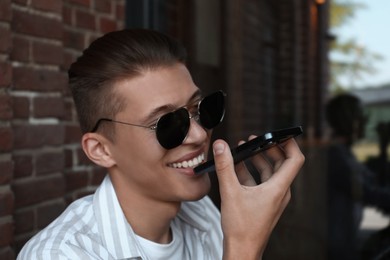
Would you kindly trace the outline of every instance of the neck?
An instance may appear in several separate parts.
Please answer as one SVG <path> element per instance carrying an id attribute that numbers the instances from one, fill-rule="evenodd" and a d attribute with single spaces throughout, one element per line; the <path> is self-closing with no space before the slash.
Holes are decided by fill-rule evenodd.
<path id="1" fill-rule="evenodd" d="M 181 203 L 177 202 L 166 202 L 153 198 L 147 197 L 142 194 L 135 192 L 130 192 L 133 190 L 126 186 L 126 181 L 120 179 L 112 178 L 112 182 L 114 186 L 121 207 L 128 222 L 136 234 L 144 238 L 157 243 L 165 244 L 171 242 L 172 238 L 170 227 L 171 222 L 179 212 Z"/>

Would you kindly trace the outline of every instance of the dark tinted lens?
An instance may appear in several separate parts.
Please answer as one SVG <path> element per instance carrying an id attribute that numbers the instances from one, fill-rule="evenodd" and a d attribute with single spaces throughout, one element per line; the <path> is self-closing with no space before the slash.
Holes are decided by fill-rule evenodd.
<path id="1" fill-rule="evenodd" d="M 211 129 L 217 126 L 223 119 L 225 111 L 224 99 L 224 95 L 222 91 L 218 91 L 204 98 L 201 102 L 199 106 L 199 110 L 200 122 L 202 126 L 208 129 Z"/>
<path id="2" fill-rule="evenodd" d="M 176 147 L 182 144 L 188 133 L 190 122 L 188 111 L 184 107 L 173 112 L 167 114 L 161 117 L 158 122 L 156 132 L 157 138 L 160 144 L 166 149 L 171 149 Z"/>

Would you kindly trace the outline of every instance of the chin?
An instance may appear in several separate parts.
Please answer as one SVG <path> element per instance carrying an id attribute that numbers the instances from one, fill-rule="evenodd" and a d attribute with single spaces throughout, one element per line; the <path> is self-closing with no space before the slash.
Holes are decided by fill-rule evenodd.
<path id="1" fill-rule="evenodd" d="M 194 196 L 195 195 L 191 196 L 187 196 L 189 197 L 184 200 L 185 201 L 196 201 L 200 200 L 206 196 L 207 196 L 208 192 L 204 194 L 201 194 Z"/>
<path id="2" fill-rule="evenodd" d="M 187 187 L 186 192 L 185 199 L 183 200 L 188 201 L 196 201 L 201 199 L 207 195 L 208 195 L 209 191 L 210 191 L 211 185 L 209 178 L 207 176 L 207 181 L 200 186 L 196 187 Z"/>

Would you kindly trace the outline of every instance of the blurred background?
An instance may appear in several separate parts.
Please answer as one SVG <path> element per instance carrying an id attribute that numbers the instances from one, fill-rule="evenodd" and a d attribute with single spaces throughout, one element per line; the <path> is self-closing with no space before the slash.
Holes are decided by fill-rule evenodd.
<path id="1" fill-rule="evenodd" d="M 388 137 L 390 130 L 390 37 L 388 33 L 390 2 L 386 0 L 121 0 L 0 0 L 0 259 L 14 259 L 26 241 L 60 214 L 70 202 L 94 191 L 104 176 L 105 171 L 92 165 L 84 155 L 79 143 L 81 136 L 74 107 L 67 86 L 67 68 L 93 40 L 107 32 L 124 28 L 151 28 L 170 34 L 183 42 L 189 53 L 188 66 L 197 85 L 208 93 L 221 88 L 229 95 L 225 122 L 214 133 L 214 137 L 224 138 L 232 145 L 251 134 L 279 128 L 301 125 L 305 133 L 298 140 L 306 158 L 305 165 L 292 187 L 293 197 L 270 240 L 264 259 L 338 259 L 329 253 L 331 241 L 329 228 L 333 225 L 330 216 L 329 166 L 339 165 L 329 158 L 329 148 L 337 139 L 327 119 L 326 109 L 328 101 L 336 96 L 348 93 L 357 97 L 365 119 L 363 127 L 366 135 L 352 136 L 345 151 L 352 150 L 351 164 L 358 165 L 359 171 L 368 172 L 375 184 L 374 193 L 381 198 L 381 203 L 371 200 L 366 204 L 363 195 L 353 196 L 351 204 L 361 204 L 360 218 L 353 233 L 356 238 L 356 246 L 362 259 L 384 259 L 389 246 L 389 194 Z M 210 195 L 219 207 L 217 183 L 213 178 L 214 185 Z M 355 173 L 351 170 L 346 181 Z"/>

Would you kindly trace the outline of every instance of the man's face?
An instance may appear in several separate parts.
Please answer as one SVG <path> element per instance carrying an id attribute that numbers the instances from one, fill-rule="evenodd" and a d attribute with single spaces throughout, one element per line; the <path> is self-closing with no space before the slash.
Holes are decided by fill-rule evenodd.
<path id="1" fill-rule="evenodd" d="M 156 132 L 150 129 L 119 124 L 112 125 L 115 129 L 115 143 L 111 145 L 112 155 L 116 164 L 109 169 L 114 184 L 120 192 L 149 199 L 163 201 L 183 201 L 200 199 L 208 193 L 210 186 L 210 181 L 208 175 L 195 176 L 192 167 L 180 168 L 176 167 L 180 163 L 188 162 L 202 155 L 207 159 L 207 152 L 209 147 L 211 131 L 207 131 L 191 118 L 190 128 L 186 138 L 181 145 L 170 150 L 164 149 L 159 143 L 156 137 Z M 186 67 L 180 63 L 173 66 L 144 71 L 142 75 L 135 78 L 118 81 L 115 87 L 118 95 L 125 97 L 127 103 L 125 110 L 116 115 L 115 120 L 148 126 L 155 124 L 159 117 L 178 108 L 195 103 L 201 99 L 199 90 L 194 83 Z"/>

